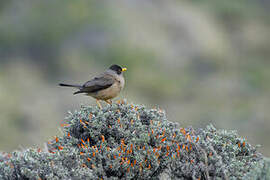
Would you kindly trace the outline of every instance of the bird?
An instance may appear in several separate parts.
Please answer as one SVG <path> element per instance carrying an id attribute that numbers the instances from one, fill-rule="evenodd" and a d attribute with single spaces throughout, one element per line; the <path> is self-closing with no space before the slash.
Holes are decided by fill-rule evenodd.
<path id="1" fill-rule="evenodd" d="M 112 99 L 119 95 L 119 94 L 124 87 L 125 83 L 125 80 L 123 74 L 127 69 L 128 68 L 123 68 L 120 66 L 115 64 L 110 66 L 107 70 L 81 85 L 77 84 L 71 84 L 59 83 L 60 86 L 65 87 L 72 87 L 78 89 L 77 91 L 73 93 L 74 95 L 83 93 L 96 99 L 96 102 L 98 106 L 102 109 L 102 107 L 100 103 L 100 99 L 110 104 L 112 103 Z"/>

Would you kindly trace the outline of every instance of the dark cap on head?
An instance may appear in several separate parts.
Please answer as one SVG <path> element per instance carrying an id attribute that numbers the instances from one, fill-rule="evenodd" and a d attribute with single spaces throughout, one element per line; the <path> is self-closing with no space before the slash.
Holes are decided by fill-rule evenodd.
<path id="1" fill-rule="evenodd" d="M 115 64 L 111 66 L 110 67 L 109 69 L 114 71 L 118 74 L 120 75 L 123 71 L 122 67 L 121 67 L 118 65 Z"/>

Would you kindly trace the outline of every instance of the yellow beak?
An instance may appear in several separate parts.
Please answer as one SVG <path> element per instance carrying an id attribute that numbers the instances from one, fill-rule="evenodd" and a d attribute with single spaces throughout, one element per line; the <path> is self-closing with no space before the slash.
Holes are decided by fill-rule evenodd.
<path id="1" fill-rule="evenodd" d="M 127 68 L 122 68 L 122 72 L 128 71 L 127 70 Z"/>

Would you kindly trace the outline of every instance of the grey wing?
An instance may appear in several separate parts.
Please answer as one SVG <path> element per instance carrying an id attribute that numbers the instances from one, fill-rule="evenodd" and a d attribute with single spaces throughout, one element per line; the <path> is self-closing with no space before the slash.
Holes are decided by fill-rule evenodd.
<path id="1" fill-rule="evenodd" d="M 81 87 L 80 91 L 84 93 L 92 93 L 108 88 L 113 85 L 114 82 L 114 78 L 113 77 L 104 75 L 105 76 L 100 76 L 93 79 L 87 82 Z"/>

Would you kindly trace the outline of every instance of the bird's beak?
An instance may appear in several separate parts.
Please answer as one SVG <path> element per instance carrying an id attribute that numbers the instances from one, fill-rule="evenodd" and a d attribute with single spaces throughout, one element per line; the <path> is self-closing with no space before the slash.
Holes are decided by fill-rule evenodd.
<path id="1" fill-rule="evenodd" d="M 122 72 L 128 71 L 127 70 L 127 68 L 122 68 Z"/>

